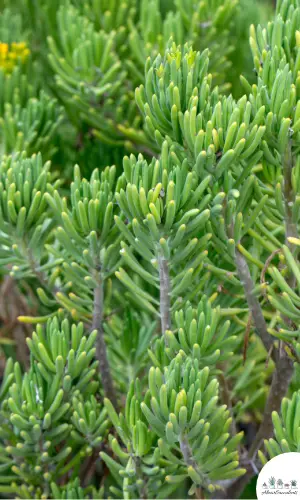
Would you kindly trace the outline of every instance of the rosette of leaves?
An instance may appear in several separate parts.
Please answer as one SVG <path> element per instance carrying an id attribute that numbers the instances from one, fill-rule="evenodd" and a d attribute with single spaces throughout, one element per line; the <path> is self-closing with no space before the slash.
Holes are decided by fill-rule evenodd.
<path id="1" fill-rule="evenodd" d="M 178 467 L 176 463 L 162 460 L 160 452 L 157 446 L 157 438 L 156 433 L 150 430 L 146 419 L 141 410 L 142 393 L 140 384 L 138 379 L 131 383 L 126 399 L 125 412 L 118 415 L 108 399 L 104 400 L 105 406 L 118 436 L 110 435 L 109 439 L 110 447 L 114 457 L 105 452 L 100 452 L 101 457 L 108 467 L 114 479 L 116 484 L 110 487 L 111 492 L 116 498 L 123 497 L 129 499 L 145 496 L 147 497 L 164 498 L 172 493 L 179 485 L 165 485 L 165 479 L 166 471 L 174 471 Z"/>
<path id="2" fill-rule="evenodd" d="M 94 359 L 96 349 L 94 348 L 97 332 L 93 332 L 89 337 L 84 336 L 83 324 L 72 325 L 66 320 L 55 318 L 48 322 L 46 328 L 38 326 L 31 339 L 27 339 L 32 358 L 30 371 L 22 375 L 19 365 L 8 362 L 4 379 L 1 389 L 1 410 L 0 439 L 4 455 L 3 460 L 4 465 L 1 469 L 0 484 L 1 493 L 15 494 L 22 498 L 34 498 L 42 496 L 49 496 L 52 482 L 56 482 L 71 469 L 74 479 L 83 459 L 91 454 L 94 446 L 98 445 L 109 424 L 105 417 L 106 413 L 95 400 L 92 395 L 96 392 L 99 386 L 96 374 L 97 363 Z"/>
<path id="3" fill-rule="evenodd" d="M 46 94 L 42 92 L 37 98 L 34 97 L 28 100 L 25 107 L 18 104 L 5 103 L 3 116 L 0 119 L 0 152 L 1 156 L 24 151 L 29 157 L 34 153 L 40 152 L 45 157 L 49 159 L 54 155 L 56 151 L 52 144 L 53 144 L 57 130 L 61 123 L 64 117 L 62 109 L 57 104 L 56 100 L 52 99 Z"/>
<path id="4" fill-rule="evenodd" d="M 292 168 L 291 163 L 296 163 L 300 140 L 299 72 L 300 68 L 299 58 L 300 50 L 300 34 L 297 30 L 300 20 L 300 7 L 297 1 L 290 2 L 284 1 L 277 3 L 277 14 L 274 21 L 269 23 L 267 28 L 263 29 L 260 25 L 256 28 L 252 25 L 250 35 L 250 44 L 257 76 L 257 83 L 251 87 L 246 80 L 241 78 L 255 114 L 263 104 L 264 108 L 266 131 L 262 144 L 264 154 L 263 169 L 263 174 L 267 182 L 277 185 L 278 191 L 281 187 L 286 196 L 291 184 L 287 184 L 287 176 Z M 282 216 L 282 206 L 278 205 L 278 210 Z"/>
<path id="5" fill-rule="evenodd" d="M 120 238 L 117 227 L 113 227 L 113 217 L 116 210 L 114 199 L 115 176 L 116 172 L 115 167 L 107 167 L 101 174 L 96 168 L 89 179 L 81 178 L 79 166 L 74 167 L 74 180 L 71 185 L 70 207 L 65 198 L 62 198 L 57 190 L 47 194 L 46 198 L 54 216 L 59 224 L 55 232 L 57 241 L 47 248 L 53 255 L 62 261 L 58 276 L 62 288 L 66 293 L 58 292 L 55 297 L 61 305 L 72 314 L 87 321 L 91 321 L 92 315 L 94 290 L 97 285 L 103 287 L 107 279 L 112 276 L 119 265 L 119 244 Z"/>
<path id="6" fill-rule="evenodd" d="M 121 253 L 124 263 L 147 283 L 160 293 L 160 301 L 156 297 L 157 293 L 151 294 L 135 283 L 126 270 L 122 268 L 115 274 L 128 289 L 139 305 L 157 315 L 157 306 L 160 306 L 160 311 L 163 333 L 170 328 L 171 305 L 175 311 L 181 303 L 180 297 L 184 296 L 186 301 L 192 291 L 192 284 L 201 271 L 207 254 L 206 247 L 211 235 L 206 233 L 205 226 L 210 216 L 207 197 L 203 196 L 210 181 L 209 176 L 199 185 L 195 173 L 189 171 L 187 161 L 180 162 L 177 156 L 170 152 L 165 141 L 160 160 L 154 160 L 149 165 L 140 154 L 137 160 L 134 156 L 124 159 L 124 175 L 121 180 L 116 199 L 122 212 L 131 225 L 127 226 L 119 216 L 114 217 L 123 239 Z"/>
<path id="7" fill-rule="evenodd" d="M 161 144 L 165 138 L 182 156 L 187 158 L 201 179 L 209 173 L 220 183 L 227 172 L 235 179 L 242 177 L 248 172 L 249 165 L 255 165 L 258 160 L 258 149 L 266 129 L 264 122 L 264 107 L 259 108 L 253 117 L 250 103 L 244 95 L 237 103 L 231 96 L 222 98 L 217 88 L 211 88 L 212 76 L 207 73 L 209 62 L 207 50 L 201 53 L 193 50 L 189 43 L 182 48 L 171 41 L 163 57 L 159 55 L 154 61 L 148 60 L 146 68 L 145 86 L 141 85 L 136 91 L 136 101 L 145 118 L 145 125 L 148 137 Z"/>
<path id="8" fill-rule="evenodd" d="M 209 368 L 199 369 L 198 360 L 187 357 L 180 352 L 162 372 L 159 368 L 152 367 L 149 372 L 149 389 L 141 406 L 143 412 L 151 428 L 159 438 L 158 445 L 163 457 L 178 465 L 179 469 L 176 474 L 167 476 L 166 481 L 171 484 L 178 483 L 189 477 L 192 484 L 189 493 L 193 494 L 198 488 L 212 493 L 217 488 L 216 481 L 234 478 L 244 474 L 244 469 L 239 469 L 239 458 L 237 450 L 237 446 L 242 438 L 242 433 L 230 438 L 229 429 L 232 421 L 225 406 L 218 406 L 218 381 L 209 376 Z"/>
<path id="9" fill-rule="evenodd" d="M 3 159 L 0 165 L 0 184 L 1 194 L 0 198 L 1 214 L 0 220 L 1 228 L 0 243 L 1 264 L 15 279 L 35 277 L 44 283 L 44 273 L 57 263 L 53 260 L 49 262 L 47 253 L 44 246 L 50 235 L 55 223 L 52 219 L 44 196 L 46 192 L 52 192 L 61 182 L 56 180 L 51 184 L 50 162 L 43 165 L 41 154 L 28 158 L 23 155 L 19 154 L 14 157 L 8 157 Z"/>
<path id="10" fill-rule="evenodd" d="M 230 359 L 237 344 L 237 339 L 230 328 L 230 320 L 223 320 L 223 314 L 220 306 L 213 308 L 208 298 L 205 296 L 200 301 L 197 310 L 188 302 L 183 309 L 176 311 L 174 315 L 174 331 L 170 330 L 166 331 L 164 340 L 158 339 L 155 345 L 149 354 L 154 364 L 162 369 L 180 352 L 184 352 L 186 355 L 198 360 L 200 369 L 209 366 L 213 374 L 218 372 L 215 366 L 220 366 L 226 360 Z"/>
<path id="11" fill-rule="evenodd" d="M 210 92 L 211 80 L 211 75 L 207 75 L 209 62 L 207 49 L 202 53 L 193 51 L 191 45 L 187 43 L 182 48 L 170 40 L 163 56 L 159 54 L 153 61 L 148 57 L 145 68 L 145 84 L 136 89 L 136 101 L 145 118 L 145 127 L 150 139 L 162 142 L 163 138 L 167 136 L 171 139 L 182 144 L 182 134 L 179 121 L 183 113 L 190 107 L 192 99 L 201 110 L 206 104 L 209 113 L 211 99 L 218 100 L 218 93 L 216 89 L 212 97 Z"/>

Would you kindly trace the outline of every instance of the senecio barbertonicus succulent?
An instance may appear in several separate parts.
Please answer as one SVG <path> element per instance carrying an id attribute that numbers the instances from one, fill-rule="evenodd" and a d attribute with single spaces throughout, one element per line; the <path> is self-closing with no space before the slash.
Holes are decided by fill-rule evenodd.
<path id="1" fill-rule="evenodd" d="M 255 497 L 255 476 L 268 461 L 279 454 L 300 450 L 300 0 L 252 0 L 0 0 L 0 499 L 225 499 Z M 284 484 L 270 474 L 270 485 Z"/>

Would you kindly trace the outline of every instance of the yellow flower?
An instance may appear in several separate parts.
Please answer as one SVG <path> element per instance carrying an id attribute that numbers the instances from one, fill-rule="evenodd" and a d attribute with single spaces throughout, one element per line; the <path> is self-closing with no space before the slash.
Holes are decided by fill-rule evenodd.
<path id="1" fill-rule="evenodd" d="M 16 52 L 18 53 L 23 52 L 26 48 L 27 50 L 27 46 L 25 42 L 21 42 L 17 43 L 13 42 L 11 45 L 11 50 Z"/>
<path id="2" fill-rule="evenodd" d="M 0 56 L 2 59 L 3 55 L 5 57 L 8 51 L 8 44 L 4 43 L 0 43 Z"/>
<path id="3" fill-rule="evenodd" d="M 12 61 L 14 61 L 18 58 L 18 54 L 16 52 L 12 52 L 12 51 L 8 53 L 8 59 Z"/>
<path id="4" fill-rule="evenodd" d="M 20 60 L 23 64 L 27 60 L 30 54 L 30 50 L 27 46 L 26 42 L 12 42 L 10 46 L 6 43 L 0 43 L 0 67 L 7 73 L 11 73 L 14 68 Z"/>

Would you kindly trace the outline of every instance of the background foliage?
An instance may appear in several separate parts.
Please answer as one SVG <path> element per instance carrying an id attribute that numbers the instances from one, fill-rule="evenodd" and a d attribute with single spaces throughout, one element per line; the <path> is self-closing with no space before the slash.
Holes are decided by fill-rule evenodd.
<path id="1" fill-rule="evenodd" d="M 300 121 L 300 0 L 279 0 L 276 6 L 266 2 L 239 0 L 54 0 L 0 1 L 0 354 L 2 381 L 0 392 L 0 495 L 5 498 L 227 498 L 253 496 L 253 478 L 268 459 L 287 451 L 300 451 L 299 293 Z"/>

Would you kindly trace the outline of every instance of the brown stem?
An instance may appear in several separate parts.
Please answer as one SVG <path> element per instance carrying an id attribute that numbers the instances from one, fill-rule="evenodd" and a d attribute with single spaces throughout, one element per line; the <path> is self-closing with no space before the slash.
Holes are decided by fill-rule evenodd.
<path id="1" fill-rule="evenodd" d="M 267 327 L 260 304 L 257 298 L 254 294 L 254 285 L 247 262 L 244 256 L 240 252 L 236 247 L 235 256 L 235 261 L 238 274 L 241 282 L 243 286 L 247 301 L 252 317 L 256 330 L 262 341 L 267 351 L 269 351 L 273 345 L 273 341 L 271 335 L 267 332 Z"/>
<path id="2" fill-rule="evenodd" d="M 171 328 L 171 323 L 170 300 L 170 279 L 169 274 L 168 261 L 163 257 L 159 255 L 159 266 L 160 288 L 160 309 L 161 327 L 161 331 L 164 336 L 165 332 Z"/>
<path id="3" fill-rule="evenodd" d="M 103 285 L 100 275 L 94 277 L 97 279 L 97 285 L 94 290 L 93 313 L 92 329 L 97 331 L 98 333 L 96 341 L 96 356 L 99 362 L 99 369 L 105 396 L 110 399 L 117 410 L 117 401 L 107 357 L 106 346 L 104 338 L 103 323 Z"/>

